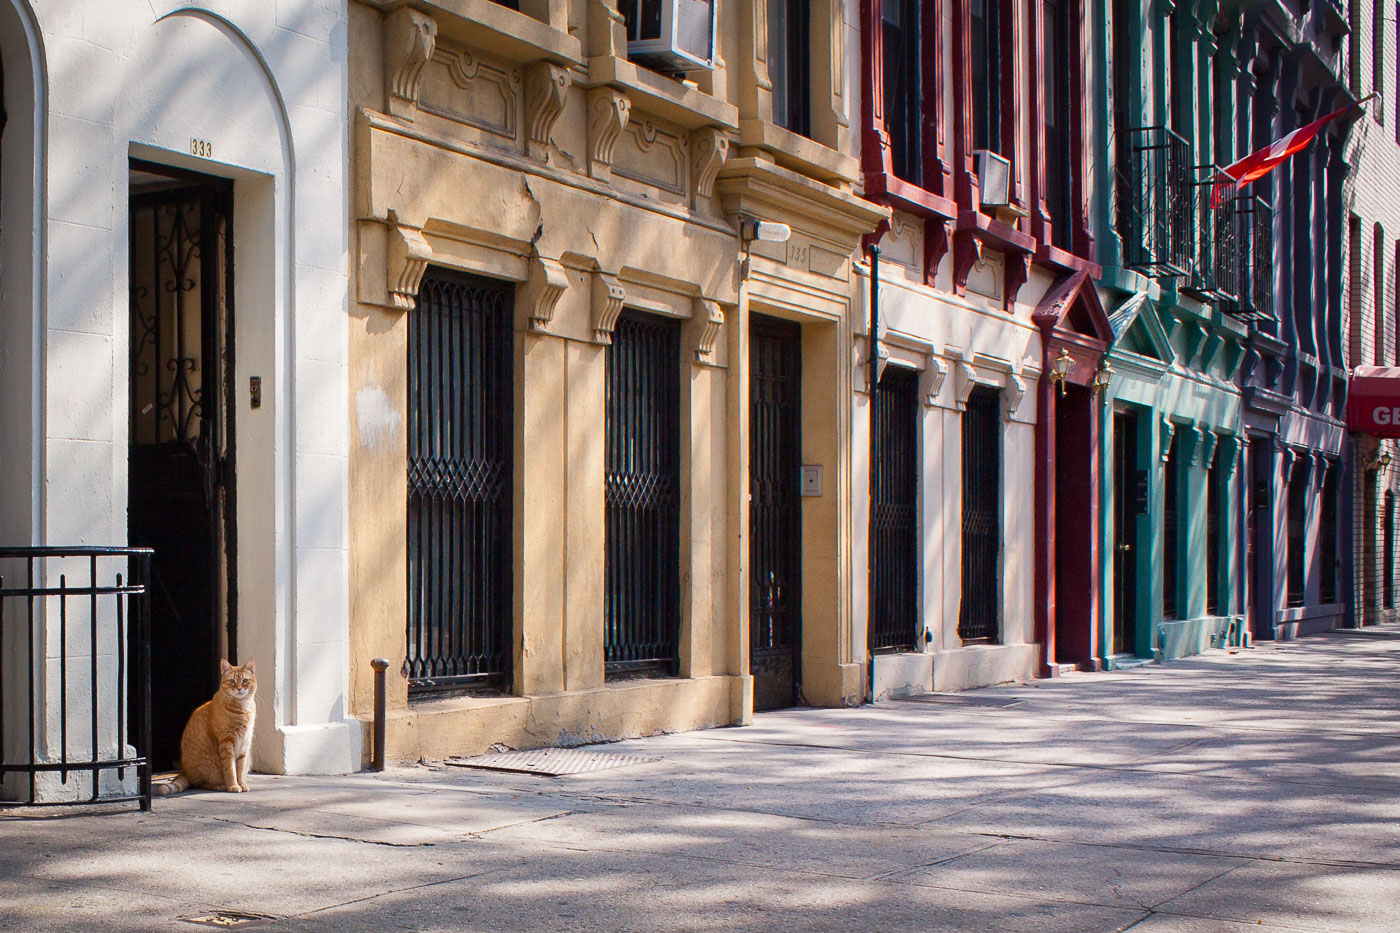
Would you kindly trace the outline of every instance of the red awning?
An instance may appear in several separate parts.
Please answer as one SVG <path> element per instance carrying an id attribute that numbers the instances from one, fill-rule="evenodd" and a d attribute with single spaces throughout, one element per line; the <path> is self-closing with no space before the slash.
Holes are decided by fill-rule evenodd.
<path id="1" fill-rule="evenodd" d="M 1382 437 L 1400 437 L 1400 367 L 1361 366 L 1353 370 L 1348 386 L 1347 419 L 1347 430 L 1367 433 Z"/>

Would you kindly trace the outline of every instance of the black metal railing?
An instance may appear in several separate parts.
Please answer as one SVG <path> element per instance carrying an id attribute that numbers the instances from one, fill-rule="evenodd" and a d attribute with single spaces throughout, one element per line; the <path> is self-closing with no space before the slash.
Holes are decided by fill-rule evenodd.
<path id="1" fill-rule="evenodd" d="M 0 806 L 11 804 L 42 806 L 138 801 L 142 810 L 151 809 L 150 641 L 148 590 L 151 550 L 138 548 L 83 548 L 27 547 L 0 549 Z M 25 712 L 24 722 L 16 721 L 15 712 Z"/>
<path id="2" fill-rule="evenodd" d="M 1001 413 L 1000 394 L 993 390 L 979 387 L 973 390 L 967 403 L 962 426 L 963 459 L 962 587 L 958 635 L 962 641 L 995 641 L 999 634 L 1001 519 Z"/>
<path id="3" fill-rule="evenodd" d="M 1126 265 L 1154 277 L 1187 276 L 1192 272 L 1195 187 L 1189 162 L 1189 147 L 1185 139 L 1166 127 L 1131 128 L 1126 149 L 1128 165 L 1119 167 L 1120 177 L 1118 211 L 1127 213 L 1119 218 L 1123 239 Z"/>
<path id="4" fill-rule="evenodd" d="M 1238 215 L 1238 185 L 1231 180 L 1221 181 L 1219 167 L 1209 166 L 1197 170 L 1193 218 L 1195 226 L 1191 272 L 1182 289 L 1204 300 L 1225 304 L 1236 301 L 1240 292 L 1242 263 L 1239 251 L 1242 232 Z"/>
<path id="5" fill-rule="evenodd" d="M 607 358 L 605 429 L 605 672 L 614 676 L 642 671 L 674 674 L 677 668 L 680 608 L 679 576 L 680 322 L 654 315 L 625 312 L 616 324 Z"/>
<path id="6" fill-rule="evenodd" d="M 875 411 L 878 422 L 879 454 L 872 477 L 874 488 L 870 546 L 874 549 L 872 592 L 875 608 L 868 640 L 871 651 L 909 649 L 918 646 L 919 527 L 917 493 L 919 486 L 918 401 L 918 373 L 913 370 L 890 366 L 881 377 L 875 395 Z"/>
<path id="7" fill-rule="evenodd" d="M 1243 320 L 1273 319 L 1274 315 L 1274 277 L 1273 214 L 1269 202 L 1258 195 L 1246 194 L 1235 197 L 1232 212 L 1237 231 L 1239 283 L 1234 298 L 1221 306 L 1225 312 Z"/>
<path id="8" fill-rule="evenodd" d="M 409 318 L 408 541 L 407 667 L 412 690 L 475 689 L 508 689 L 512 675 L 513 583 L 512 556 L 513 367 L 512 332 L 513 293 L 509 284 L 434 268 L 423 278 L 416 311 Z"/>

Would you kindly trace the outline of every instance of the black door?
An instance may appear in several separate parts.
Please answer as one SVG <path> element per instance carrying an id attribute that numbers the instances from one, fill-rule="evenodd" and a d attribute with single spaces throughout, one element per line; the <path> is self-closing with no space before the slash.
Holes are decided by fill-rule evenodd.
<path id="1" fill-rule="evenodd" d="M 513 594 L 512 540 L 513 380 L 513 288 L 509 284 L 432 267 L 423 279 L 416 308 L 408 320 L 408 499 L 407 532 L 408 605 L 406 643 L 410 690 L 416 693 L 449 690 L 503 691 L 510 687 L 514 656 L 511 650 Z"/>
<path id="2" fill-rule="evenodd" d="M 212 695 L 217 681 L 219 656 L 237 652 L 234 514 L 233 428 L 230 372 L 232 368 L 231 183 L 133 161 L 130 208 L 130 298 L 128 536 L 133 545 L 153 548 L 151 614 L 152 761 L 155 768 L 169 767 L 178 756 L 179 737 L 189 713 Z"/>
<path id="3" fill-rule="evenodd" d="M 1146 510 L 1146 472 L 1138 468 L 1138 440 L 1137 417 L 1130 412 L 1116 411 L 1114 415 L 1114 609 L 1111 653 L 1118 654 L 1136 654 L 1137 558 L 1138 520 Z"/>
<path id="4" fill-rule="evenodd" d="M 979 386 L 971 392 L 963 415 L 962 428 L 963 457 L 962 588 L 958 634 L 962 641 L 994 642 L 998 639 L 1001 583 L 1000 567 L 1001 521 L 1001 408 L 999 392 Z"/>
<path id="5" fill-rule="evenodd" d="M 800 677 L 801 614 L 800 401 L 801 379 L 800 326 L 783 321 L 754 315 L 751 328 L 750 365 L 751 410 L 750 439 L 751 512 L 750 517 L 750 573 L 751 579 L 750 666 L 754 681 L 754 707 L 759 710 L 791 706 L 796 702 Z"/>
<path id="6" fill-rule="evenodd" d="M 876 606 L 868 636 L 871 651 L 909 650 L 918 647 L 921 626 L 918 603 L 919 555 L 918 489 L 919 485 L 918 415 L 918 373 L 910 369 L 888 366 L 878 382 L 875 408 L 878 427 L 878 453 L 872 478 L 875 488 L 870 546 L 874 549 L 872 571 L 872 595 Z"/>

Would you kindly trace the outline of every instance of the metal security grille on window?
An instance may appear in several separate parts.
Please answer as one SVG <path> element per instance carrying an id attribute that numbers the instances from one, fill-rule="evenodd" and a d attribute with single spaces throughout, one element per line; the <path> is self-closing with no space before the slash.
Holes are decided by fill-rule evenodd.
<path id="1" fill-rule="evenodd" d="M 649 315 L 626 313 L 617 322 L 608 354 L 605 447 L 605 668 L 611 674 L 638 671 L 676 672 L 680 608 L 679 581 L 679 462 L 680 328 L 676 321 Z"/>
<path id="2" fill-rule="evenodd" d="M 999 393 L 979 387 L 970 394 L 963 417 L 963 535 L 962 595 L 958 634 L 963 641 L 995 640 L 998 634 L 1000 578 L 999 571 L 1000 531 L 1001 418 Z"/>
<path id="3" fill-rule="evenodd" d="M 908 649 L 917 645 L 918 608 L 918 438 L 918 372 L 889 366 L 879 382 L 876 397 L 876 414 L 878 421 L 879 454 L 873 479 L 875 486 L 872 546 L 875 550 L 872 582 L 875 611 L 869 638 L 871 650 Z"/>
<path id="4" fill-rule="evenodd" d="M 1189 163 L 1189 146 L 1184 138 L 1166 127 L 1131 128 L 1128 132 L 1127 164 L 1119 166 L 1118 219 L 1124 242 L 1127 266 L 1152 276 L 1171 277 L 1188 275 L 1192 270 L 1195 193 Z"/>
<path id="5" fill-rule="evenodd" d="M 489 280 L 431 269 L 421 285 L 418 305 L 409 320 L 408 598 L 407 644 L 409 681 L 414 691 L 472 687 L 508 688 L 512 664 L 510 645 L 512 594 L 511 538 L 512 378 L 512 289 Z"/>

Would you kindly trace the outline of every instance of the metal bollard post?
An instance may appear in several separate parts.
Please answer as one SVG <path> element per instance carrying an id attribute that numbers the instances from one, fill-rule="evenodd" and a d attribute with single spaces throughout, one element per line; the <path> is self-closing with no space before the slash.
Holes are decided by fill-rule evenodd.
<path id="1" fill-rule="evenodd" d="M 386 720 L 386 671 L 389 664 L 388 659 L 377 658 L 370 661 L 374 672 L 374 708 L 372 756 L 370 770 L 377 772 L 383 771 L 385 766 Z"/>

